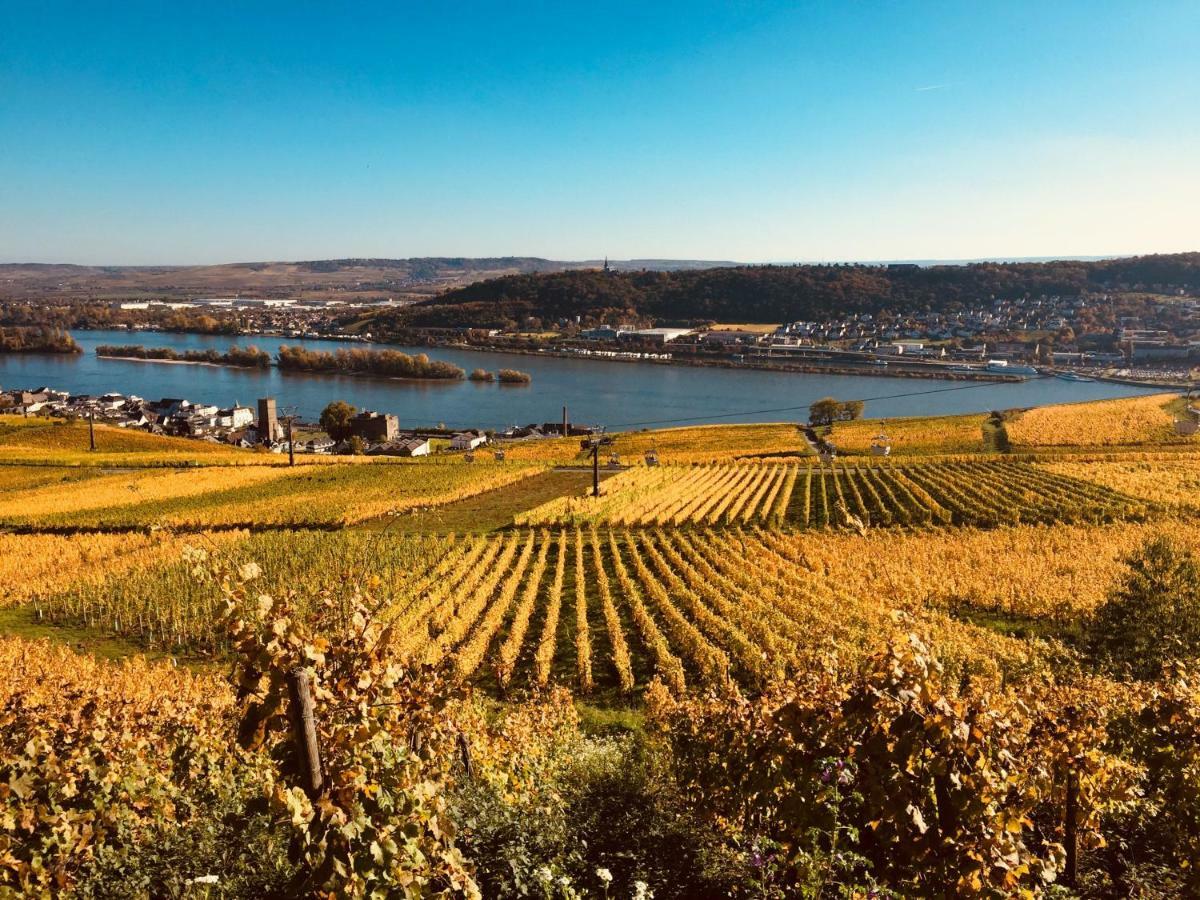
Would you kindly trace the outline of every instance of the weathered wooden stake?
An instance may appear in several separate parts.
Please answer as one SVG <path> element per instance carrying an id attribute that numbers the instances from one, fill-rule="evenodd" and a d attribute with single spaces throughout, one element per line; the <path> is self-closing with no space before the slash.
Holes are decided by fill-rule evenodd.
<path id="1" fill-rule="evenodd" d="M 90 412 L 89 419 L 89 442 L 91 451 L 95 451 L 96 449 L 94 426 L 95 420 L 95 414 L 94 410 Z"/>
<path id="2" fill-rule="evenodd" d="M 1077 887 L 1078 871 L 1077 849 L 1078 783 L 1077 776 L 1073 769 L 1068 769 L 1067 774 L 1066 797 L 1065 835 L 1066 851 L 1066 867 L 1064 883 L 1067 887 L 1073 888 Z"/>
<path id="3" fill-rule="evenodd" d="M 303 770 L 304 790 L 309 797 L 315 799 L 322 791 L 323 779 L 316 728 L 311 677 L 306 669 L 295 669 L 288 674 L 289 711 L 297 754 Z"/>

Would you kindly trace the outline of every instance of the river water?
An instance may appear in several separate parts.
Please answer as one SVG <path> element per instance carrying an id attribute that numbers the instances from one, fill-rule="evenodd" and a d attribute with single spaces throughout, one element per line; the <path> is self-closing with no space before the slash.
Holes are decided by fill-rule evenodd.
<path id="1" fill-rule="evenodd" d="M 0 354 L 0 386 L 29 388 L 43 385 L 85 395 L 112 391 L 150 398 L 177 397 L 225 406 L 236 401 L 251 407 L 257 397 L 275 396 L 281 406 L 295 406 L 302 417 L 314 419 L 327 402 L 340 398 L 360 408 L 397 414 L 403 427 L 442 425 L 452 428 L 502 428 L 508 425 L 561 420 L 561 407 L 567 404 L 572 422 L 607 426 L 611 430 L 718 422 L 751 422 L 804 420 L 809 403 L 822 397 L 867 400 L 865 415 L 872 418 L 960 413 L 1137 395 L 1149 390 L 1110 383 L 1066 382 L 1052 377 L 1020 383 L 989 383 L 869 376 L 820 375 L 532 356 L 437 348 L 396 348 L 411 353 L 423 352 L 467 369 L 515 368 L 532 374 L 532 384 L 527 386 L 285 373 L 279 371 L 103 359 L 94 355 L 97 344 L 139 344 L 177 349 L 228 348 L 231 338 L 147 332 L 87 331 L 74 333 L 85 353 L 74 355 Z M 282 343 L 332 350 L 356 344 L 257 336 L 237 339 L 240 345 L 253 344 L 274 354 Z"/>

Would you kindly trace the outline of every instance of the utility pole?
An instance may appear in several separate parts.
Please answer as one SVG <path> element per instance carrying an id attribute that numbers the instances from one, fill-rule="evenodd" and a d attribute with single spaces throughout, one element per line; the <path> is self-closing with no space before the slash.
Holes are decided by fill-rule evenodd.
<path id="1" fill-rule="evenodd" d="M 95 421 L 95 411 L 91 409 L 89 416 L 89 439 L 90 451 L 95 452 L 96 448 L 94 427 Z"/>
<path id="2" fill-rule="evenodd" d="M 613 441 L 611 437 L 592 438 L 591 446 L 593 467 L 593 489 L 592 496 L 598 498 L 600 494 L 599 463 L 599 453 L 602 446 L 612 445 Z"/>
<path id="3" fill-rule="evenodd" d="M 284 407 L 284 421 L 286 425 L 286 431 L 288 446 L 289 466 L 294 467 L 295 464 L 294 451 L 293 423 L 297 417 L 297 408 L 293 406 Z"/>

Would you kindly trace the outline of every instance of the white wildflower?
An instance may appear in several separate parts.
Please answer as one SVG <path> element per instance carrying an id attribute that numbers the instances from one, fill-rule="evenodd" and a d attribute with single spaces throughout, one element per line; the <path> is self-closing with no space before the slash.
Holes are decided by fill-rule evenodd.
<path id="1" fill-rule="evenodd" d="M 613 877 L 611 871 L 606 868 L 601 867 L 596 869 L 596 874 L 606 885 L 612 882 Z"/>
<path id="2" fill-rule="evenodd" d="M 635 894 L 634 892 L 634 900 L 652 900 L 654 894 L 649 888 L 647 882 L 637 879 L 634 883 Z"/>
<path id="3" fill-rule="evenodd" d="M 215 884 L 219 883 L 219 876 L 212 874 L 206 874 L 208 875 L 199 876 L 189 879 L 188 883 L 195 884 Z"/>
<path id="4" fill-rule="evenodd" d="M 239 569 L 239 573 L 240 579 L 244 582 L 253 580 L 259 577 L 262 573 L 260 566 L 255 562 L 251 561 L 242 565 Z"/>

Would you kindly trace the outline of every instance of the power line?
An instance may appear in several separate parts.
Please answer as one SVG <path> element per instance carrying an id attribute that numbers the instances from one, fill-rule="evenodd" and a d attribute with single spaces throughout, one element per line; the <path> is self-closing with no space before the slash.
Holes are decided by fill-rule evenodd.
<path id="1" fill-rule="evenodd" d="M 812 404 L 804 404 L 795 406 L 754 410 L 744 410 L 727 413 L 623 423 L 609 426 L 614 430 L 655 425 L 670 424 L 711 420 L 716 419 L 799 411 L 809 409 Z M 859 398 L 846 402 L 868 402 L 928 395 L 987 387 L 996 387 L 999 383 L 990 381 L 968 385 L 871 397 Z M 1024 381 L 1034 381 L 1053 377 L 1048 375 L 1039 375 Z"/>

